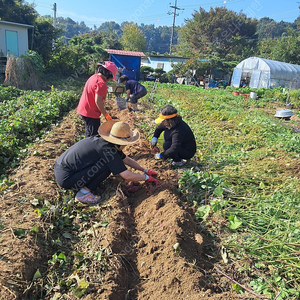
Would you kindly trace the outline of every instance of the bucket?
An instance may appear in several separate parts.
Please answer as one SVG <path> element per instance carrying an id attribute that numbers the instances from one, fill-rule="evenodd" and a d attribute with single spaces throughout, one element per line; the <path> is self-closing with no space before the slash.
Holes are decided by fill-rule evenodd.
<path id="1" fill-rule="evenodd" d="M 280 118 L 289 119 L 292 115 L 293 117 L 293 115 L 292 111 L 287 109 L 282 109 L 284 110 L 279 110 L 275 112 L 277 113 L 273 116 Z"/>
<path id="2" fill-rule="evenodd" d="M 255 99 L 257 98 L 257 93 L 254 92 L 250 92 L 250 98 Z"/>
<path id="3" fill-rule="evenodd" d="M 123 97 L 116 97 L 115 100 L 117 104 L 119 110 L 123 110 L 127 108 L 128 106 L 128 104 L 125 98 Z"/>

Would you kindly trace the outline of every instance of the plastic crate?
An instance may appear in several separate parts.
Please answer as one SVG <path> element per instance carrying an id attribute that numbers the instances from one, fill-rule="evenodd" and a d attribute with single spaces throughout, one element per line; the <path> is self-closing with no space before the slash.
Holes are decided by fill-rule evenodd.
<path id="1" fill-rule="evenodd" d="M 116 97 L 115 100 L 117 104 L 119 110 L 123 110 L 127 108 L 128 107 L 128 103 L 124 97 Z"/>

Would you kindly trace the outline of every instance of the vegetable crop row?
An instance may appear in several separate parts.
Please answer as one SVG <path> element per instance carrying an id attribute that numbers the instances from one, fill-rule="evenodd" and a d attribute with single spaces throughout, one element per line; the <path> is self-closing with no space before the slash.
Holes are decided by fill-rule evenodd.
<path id="1" fill-rule="evenodd" d="M 18 157 L 22 152 L 19 151 L 40 136 L 45 129 L 58 120 L 62 116 L 76 106 L 78 102 L 78 97 L 74 92 L 58 91 L 52 88 L 51 92 L 39 91 L 24 91 L 13 89 L 13 95 L 11 88 L 0 87 L 0 97 L 3 96 L 0 106 L 0 174 L 3 174 L 8 167 L 18 163 Z M 9 95 L 13 96 L 10 99 L 7 99 Z"/>

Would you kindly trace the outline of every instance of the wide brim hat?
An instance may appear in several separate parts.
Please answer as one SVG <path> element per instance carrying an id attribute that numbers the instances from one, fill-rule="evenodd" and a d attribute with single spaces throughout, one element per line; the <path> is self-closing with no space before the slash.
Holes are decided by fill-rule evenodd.
<path id="1" fill-rule="evenodd" d="M 99 127 L 98 132 L 102 138 L 111 143 L 118 145 L 128 145 L 132 144 L 136 142 L 140 139 L 140 135 L 138 131 L 136 130 L 131 130 L 128 123 L 122 122 L 124 121 L 115 120 L 111 120 L 104 123 Z"/>
<path id="2" fill-rule="evenodd" d="M 111 72 L 112 72 L 113 76 L 113 80 L 116 81 L 117 81 L 116 76 L 117 70 L 117 66 L 115 65 L 116 64 L 110 61 L 104 61 L 104 63 L 100 64 L 102 63 L 98 63 L 98 65 L 102 65 L 105 68 Z"/>

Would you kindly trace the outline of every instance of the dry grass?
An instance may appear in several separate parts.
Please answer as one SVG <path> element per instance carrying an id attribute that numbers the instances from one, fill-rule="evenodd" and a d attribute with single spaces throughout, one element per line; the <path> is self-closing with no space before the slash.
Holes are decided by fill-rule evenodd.
<path id="1" fill-rule="evenodd" d="M 41 90 L 41 79 L 35 70 L 31 62 L 22 58 L 13 56 L 9 56 L 7 59 L 7 63 L 6 68 L 4 86 L 14 86 L 21 89 L 26 90 Z"/>

